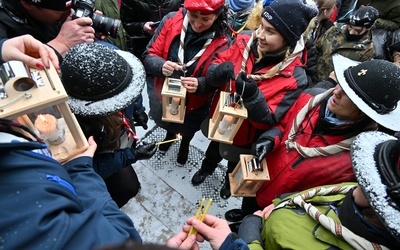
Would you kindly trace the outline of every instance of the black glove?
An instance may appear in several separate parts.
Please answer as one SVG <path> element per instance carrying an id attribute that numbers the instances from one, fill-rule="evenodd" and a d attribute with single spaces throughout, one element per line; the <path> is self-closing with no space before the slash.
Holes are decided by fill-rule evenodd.
<path id="1" fill-rule="evenodd" d="M 150 143 L 143 142 L 143 144 L 135 148 L 131 148 L 131 150 L 136 160 L 148 159 L 152 157 L 155 153 L 157 149 L 155 143 Z"/>
<path id="2" fill-rule="evenodd" d="M 232 63 L 233 62 L 226 62 L 219 64 L 215 69 L 206 76 L 206 82 L 213 87 L 219 87 L 221 86 L 230 80 L 235 78 L 234 73 L 234 67 Z"/>
<path id="3" fill-rule="evenodd" d="M 148 120 L 148 115 L 143 111 L 144 112 L 134 114 L 133 118 L 135 126 L 142 126 L 143 128 L 143 129 L 147 130 L 148 128 L 147 124 Z"/>
<path id="4" fill-rule="evenodd" d="M 242 71 L 238 76 L 236 80 L 236 92 L 240 95 L 241 95 L 243 99 L 244 99 L 248 98 L 252 96 L 258 91 L 258 87 L 256 82 L 252 80 L 248 79 L 246 73 Z M 243 91 L 243 87 L 244 85 L 244 89 Z"/>
<path id="5" fill-rule="evenodd" d="M 252 145 L 251 151 L 253 156 L 255 156 L 256 160 L 260 163 L 265 157 L 268 152 L 272 151 L 272 150 L 274 147 L 274 141 L 271 140 L 266 138 L 262 138 L 260 139 L 254 143 Z"/>

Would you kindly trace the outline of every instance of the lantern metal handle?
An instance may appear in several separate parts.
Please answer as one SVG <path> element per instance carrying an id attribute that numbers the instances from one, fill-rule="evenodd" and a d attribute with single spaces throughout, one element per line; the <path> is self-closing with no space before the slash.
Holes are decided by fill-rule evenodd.
<path id="1" fill-rule="evenodd" d="M 0 109 L 2 109 L 20 100 L 21 99 L 28 99 L 32 97 L 32 94 L 27 92 L 23 93 L 17 97 L 10 101 L 10 102 L 0 106 Z"/>

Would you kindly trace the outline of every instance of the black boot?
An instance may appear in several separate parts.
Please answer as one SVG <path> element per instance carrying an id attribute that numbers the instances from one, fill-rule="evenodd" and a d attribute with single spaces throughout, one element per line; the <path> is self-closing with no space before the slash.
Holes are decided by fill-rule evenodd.
<path id="1" fill-rule="evenodd" d="M 228 199 L 231 195 L 230 184 L 229 180 L 229 176 L 228 172 L 225 176 L 225 178 L 224 183 L 220 191 L 220 197 L 223 199 Z"/>
<path id="2" fill-rule="evenodd" d="M 220 191 L 220 197 L 223 199 L 228 199 L 231 195 L 230 184 L 229 177 L 229 173 L 232 173 L 235 168 L 237 164 L 236 162 L 230 162 L 229 160 L 228 165 L 227 171 L 226 173 L 224 183 Z"/>
<path id="3" fill-rule="evenodd" d="M 161 153 L 165 153 L 169 149 L 173 142 L 168 142 L 170 143 L 166 143 L 160 144 L 158 149 Z M 166 137 L 165 137 L 163 141 L 166 141 L 171 140 L 176 138 L 176 134 L 172 133 L 167 131 Z"/>
<path id="4" fill-rule="evenodd" d="M 199 185 L 204 182 L 206 178 L 210 175 L 212 175 L 218 164 L 213 162 L 208 158 L 206 157 L 207 158 L 203 159 L 201 169 L 196 172 L 192 178 L 191 183 L 195 186 Z"/>
<path id="5" fill-rule="evenodd" d="M 222 158 L 219 153 L 219 143 L 214 141 L 211 141 L 207 148 L 206 152 L 205 153 L 205 158 L 203 159 L 202 164 L 200 170 L 196 172 L 191 181 L 194 186 L 200 185 L 200 184 L 204 182 L 208 175 L 212 175 L 215 169 L 217 168 L 218 164 L 222 159 Z"/>
<path id="6" fill-rule="evenodd" d="M 187 162 L 189 151 L 190 142 L 194 135 L 190 135 L 188 136 L 183 136 L 181 142 L 178 154 L 177 161 L 178 163 L 183 165 Z"/>
<path id="7" fill-rule="evenodd" d="M 225 213 L 225 219 L 230 222 L 237 222 L 242 221 L 245 216 L 245 215 L 241 209 L 231 209 Z"/>

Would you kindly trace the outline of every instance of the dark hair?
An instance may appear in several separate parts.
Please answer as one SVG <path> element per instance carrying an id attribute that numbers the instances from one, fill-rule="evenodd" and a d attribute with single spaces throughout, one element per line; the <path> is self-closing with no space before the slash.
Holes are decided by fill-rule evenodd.
<path id="1" fill-rule="evenodd" d="M 229 35 L 228 17 L 227 14 L 229 10 L 228 6 L 225 4 L 224 3 L 217 11 L 216 10 L 214 14 L 218 15 L 217 19 L 214 22 L 213 27 L 215 31 L 215 37 L 221 37 L 219 36 Z"/>
<path id="2" fill-rule="evenodd" d="M 82 130 L 86 137 L 89 137 L 93 135 L 95 140 L 98 145 L 98 152 L 112 150 L 116 149 L 120 147 L 120 140 L 119 140 L 121 132 L 122 121 L 114 114 L 109 116 L 97 117 L 90 117 L 76 116 L 79 124 L 81 126 Z"/>

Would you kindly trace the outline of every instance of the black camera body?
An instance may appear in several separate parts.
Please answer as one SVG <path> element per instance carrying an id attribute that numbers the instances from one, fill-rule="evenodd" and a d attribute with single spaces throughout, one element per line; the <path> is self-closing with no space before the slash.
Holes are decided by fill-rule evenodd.
<path id="1" fill-rule="evenodd" d="M 120 20 L 111 18 L 101 15 L 95 13 L 95 0 L 72 0 L 72 8 L 75 12 L 72 18 L 74 19 L 82 17 L 87 17 L 91 18 L 93 22 L 92 27 L 97 31 L 115 38 L 117 37 L 121 21 Z"/>

